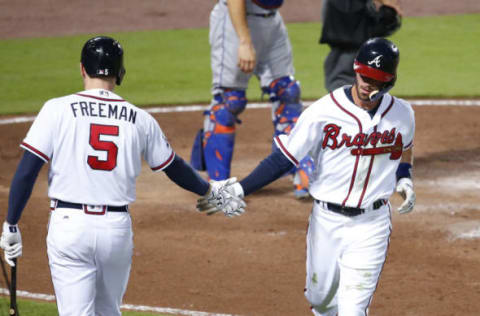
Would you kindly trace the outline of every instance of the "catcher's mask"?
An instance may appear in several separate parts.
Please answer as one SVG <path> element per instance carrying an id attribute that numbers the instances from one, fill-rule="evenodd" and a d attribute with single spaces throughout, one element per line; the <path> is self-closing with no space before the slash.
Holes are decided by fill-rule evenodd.
<path id="1" fill-rule="evenodd" d="M 118 41 L 106 36 L 98 36 L 88 40 L 84 45 L 81 54 L 81 62 L 90 77 L 116 77 L 116 85 L 120 85 L 126 72 L 126 71 L 123 65 L 123 50 Z"/>
<path id="2" fill-rule="evenodd" d="M 396 72 L 399 61 L 399 51 L 395 44 L 384 38 L 372 38 L 365 42 L 360 48 L 354 61 L 353 67 L 355 72 L 361 75 L 384 83 L 383 87 L 378 91 L 371 92 L 370 99 L 373 101 L 378 99 L 390 90 L 394 85 L 397 78 Z"/>

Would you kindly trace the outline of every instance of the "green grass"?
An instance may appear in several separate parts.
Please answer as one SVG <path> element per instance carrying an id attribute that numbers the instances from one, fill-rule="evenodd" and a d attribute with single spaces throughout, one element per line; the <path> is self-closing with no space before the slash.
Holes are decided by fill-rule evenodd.
<path id="1" fill-rule="evenodd" d="M 52 303 L 40 302 L 36 301 L 24 300 L 18 300 L 17 306 L 19 314 L 23 316 L 27 315 L 30 316 L 47 316 L 58 315 L 56 304 Z M 122 316 L 167 316 L 166 314 L 152 313 L 135 312 L 129 311 L 122 311 Z M 9 305 L 9 299 L 4 297 L 0 297 L 0 316 L 8 315 Z"/>
<path id="2" fill-rule="evenodd" d="M 478 97 L 480 93 L 476 83 L 480 68 L 478 60 L 478 40 L 480 36 L 480 14 L 450 16 L 405 18 L 401 29 L 391 38 L 400 47 L 401 57 L 397 84 L 391 92 L 402 97 Z M 123 85 L 116 90 L 122 96 L 137 105 L 208 103 L 210 98 L 210 67 L 208 37 L 208 29 L 177 30 L 130 32 L 106 34 L 117 38 L 126 50 L 125 61 L 127 72 Z M 47 99 L 83 90 L 79 73 L 79 62 L 81 46 L 93 33 L 80 36 L 0 40 L 0 114 L 29 113 L 37 111 Z M 328 45 L 317 45 L 321 27 L 320 23 L 300 23 L 287 25 L 293 46 L 296 77 L 301 83 L 303 99 L 316 99 L 326 92 L 323 86 L 323 61 L 328 51 Z M 247 95 L 250 100 L 260 100 L 258 80 L 252 79 Z"/>

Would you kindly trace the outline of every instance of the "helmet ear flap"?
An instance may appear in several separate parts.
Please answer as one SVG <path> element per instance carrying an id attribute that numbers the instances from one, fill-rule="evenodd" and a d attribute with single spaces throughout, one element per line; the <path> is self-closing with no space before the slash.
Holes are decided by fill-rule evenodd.
<path id="1" fill-rule="evenodd" d="M 126 69 L 125 69 L 122 64 L 121 70 L 120 68 L 118 75 L 116 77 L 116 83 L 119 87 L 120 86 L 123 79 L 126 73 Z"/>

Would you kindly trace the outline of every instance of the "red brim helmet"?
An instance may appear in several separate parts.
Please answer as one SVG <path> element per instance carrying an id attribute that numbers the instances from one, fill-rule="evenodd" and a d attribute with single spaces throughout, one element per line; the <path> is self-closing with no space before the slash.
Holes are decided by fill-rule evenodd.
<path id="1" fill-rule="evenodd" d="M 399 61 L 399 51 L 395 44 L 384 38 L 372 38 L 365 42 L 360 48 L 354 61 L 353 70 L 363 76 L 385 83 L 381 90 L 377 93 L 370 97 L 372 100 L 376 100 L 386 93 L 394 86 L 397 76 L 397 68 Z"/>

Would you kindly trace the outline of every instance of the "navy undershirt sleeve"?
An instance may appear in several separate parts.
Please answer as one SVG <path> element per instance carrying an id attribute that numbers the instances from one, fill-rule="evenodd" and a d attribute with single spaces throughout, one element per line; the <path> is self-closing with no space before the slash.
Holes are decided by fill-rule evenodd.
<path id="1" fill-rule="evenodd" d="M 17 224 L 33 189 L 36 179 L 44 163 L 44 161 L 35 155 L 28 151 L 25 151 L 21 160 L 18 166 L 10 187 L 8 212 L 7 217 L 7 222 L 12 225 Z"/>
<path id="2" fill-rule="evenodd" d="M 199 195 L 205 195 L 209 188 L 209 183 L 200 177 L 200 175 L 188 164 L 180 157 L 176 154 L 175 157 L 171 164 L 163 170 L 169 178 L 171 180 L 184 189 L 195 193 Z"/>
<path id="3" fill-rule="evenodd" d="M 274 181 L 292 169 L 294 165 L 277 147 L 275 151 L 263 160 L 247 177 L 240 181 L 240 183 L 242 186 L 245 196 L 256 191 L 266 185 Z"/>

